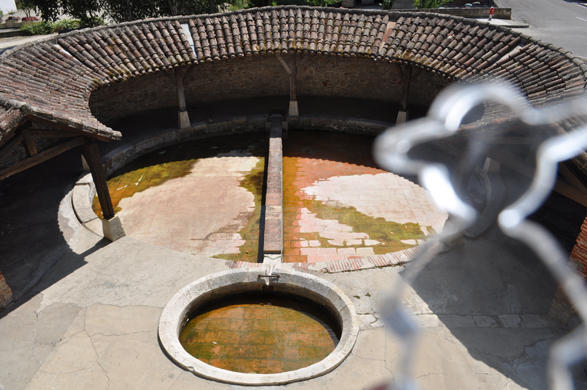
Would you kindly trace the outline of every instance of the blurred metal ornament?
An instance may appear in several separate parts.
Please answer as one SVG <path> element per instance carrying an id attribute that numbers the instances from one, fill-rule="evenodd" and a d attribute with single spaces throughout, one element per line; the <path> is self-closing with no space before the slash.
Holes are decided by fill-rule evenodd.
<path id="1" fill-rule="evenodd" d="M 417 385 L 411 374 L 419 327 L 401 305 L 401 296 L 406 286 L 412 283 L 421 271 L 445 246 L 454 235 L 459 234 L 474 223 L 477 217 L 476 211 L 459 197 L 450 180 L 447 167 L 439 163 L 412 159 L 407 155 L 415 146 L 454 135 L 459 129 L 464 118 L 475 106 L 484 103 L 497 103 L 509 109 L 512 117 L 524 123 L 529 128 L 546 125 L 587 113 L 587 97 L 539 109 L 530 106 L 523 95 L 510 85 L 493 83 L 476 85 L 457 85 L 447 88 L 436 98 L 429 111 L 427 117 L 390 128 L 378 137 L 374 146 L 374 156 L 379 165 L 395 173 L 417 175 L 421 184 L 429 193 L 432 199 L 449 213 L 449 217 L 441 234 L 427 241 L 420 255 L 406 268 L 404 280 L 395 286 L 390 301 L 382 311 L 386 324 L 399 338 L 403 348 L 402 363 L 395 374 L 396 380 L 389 388 L 399 390 L 414 390 Z M 568 257 L 555 239 L 543 226 L 525 219 L 538 209 L 551 192 L 556 180 L 558 163 L 575 157 L 587 147 L 587 126 L 582 126 L 569 133 L 549 138 L 538 147 L 536 157 L 536 170 L 530 187 L 516 202 L 502 210 L 497 217 L 498 224 L 504 233 L 523 242 L 531 248 L 551 272 L 577 311 L 582 323 L 579 328 L 553 343 L 550 352 L 547 371 L 550 389 L 558 390 L 574 388 L 570 367 L 587 356 L 587 290 L 583 280 L 568 263 Z"/>

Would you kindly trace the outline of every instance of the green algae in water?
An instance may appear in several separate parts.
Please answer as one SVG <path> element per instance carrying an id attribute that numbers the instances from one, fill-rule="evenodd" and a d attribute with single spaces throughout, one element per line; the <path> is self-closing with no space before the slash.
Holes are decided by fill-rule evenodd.
<path id="1" fill-rule="evenodd" d="M 383 218 L 375 218 L 357 211 L 355 207 L 334 207 L 320 201 L 306 201 L 306 207 L 320 219 L 334 219 L 341 223 L 352 227 L 354 232 L 359 232 L 368 234 L 370 240 L 376 240 L 381 243 L 371 246 L 375 254 L 382 254 L 407 249 L 413 247 L 413 245 L 402 243 L 401 240 L 418 239 L 424 239 L 425 235 L 418 223 L 407 223 L 401 224 L 396 222 L 388 221 Z M 336 247 L 329 244 L 328 240 L 324 239 L 317 234 L 322 245 L 328 245 L 322 247 Z M 363 245 L 354 245 L 349 247 L 363 247 Z"/>
<path id="2" fill-rule="evenodd" d="M 193 356 L 204 362 L 220 368 L 238 372 L 268 374 L 295 370 L 315 363 L 323 359 L 331 353 L 339 342 L 342 330 L 334 318 L 328 314 L 328 310 L 309 301 L 275 293 L 249 293 L 217 301 L 198 309 L 180 332 L 180 341 L 185 350 Z"/>
<path id="3" fill-rule="evenodd" d="M 240 186 L 246 189 L 254 195 L 255 208 L 253 213 L 248 219 L 246 226 L 238 232 L 245 242 L 242 246 L 239 247 L 240 252 L 237 254 L 220 254 L 212 257 L 235 261 L 257 262 L 259 249 L 260 222 L 261 216 L 261 211 L 263 196 L 263 190 L 265 167 L 265 157 L 262 157 L 251 171 L 241 181 Z"/>
<path id="4" fill-rule="evenodd" d="M 242 135 L 233 135 L 229 137 L 219 137 L 209 138 L 168 146 L 149 153 L 136 159 L 113 173 L 107 182 L 115 213 L 121 210 L 119 206 L 120 201 L 146 189 L 163 184 L 170 180 L 183 177 L 190 173 L 195 163 L 201 159 L 215 157 L 222 153 L 246 149 L 252 156 L 265 157 L 267 146 L 267 141 L 265 137 L 258 134 L 244 134 Z M 97 215 L 102 219 L 102 212 L 97 196 L 93 199 L 92 208 Z"/>

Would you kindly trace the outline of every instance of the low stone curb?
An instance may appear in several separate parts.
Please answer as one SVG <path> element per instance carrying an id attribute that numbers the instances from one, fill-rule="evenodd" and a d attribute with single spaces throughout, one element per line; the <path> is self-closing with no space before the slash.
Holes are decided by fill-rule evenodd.
<path id="1" fill-rule="evenodd" d="M 163 310 L 159 324 L 158 335 L 162 345 L 170 358 L 183 368 L 205 378 L 233 384 L 252 385 L 270 385 L 285 384 L 314 378 L 325 374 L 333 370 L 341 364 L 351 352 L 356 342 L 359 331 L 359 322 L 352 302 L 339 287 L 330 282 L 316 276 L 285 269 L 279 266 L 264 265 L 261 270 L 255 272 L 251 269 L 237 269 L 221 272 L 203 277 L 184 287 L 172 297 Z M 271 374 L 258 374 L 234 372 L 212 366 L 201 361 L 186 352 L 179 340 L 179 333 L 189 312 L 210 300 L 247 291 L 255 291 L 265 284 L 260 276 L 264 269 L 264 275 L 274 275 L 279 278 L 271 283 L 279 286 L 280 291 L 309 298 L 329 308 L 339 317 L 342 330 L 340 341 L 332 353 L 322 360 L 309 366 L 297 370 Z"/>
<path id="2" fill-rule="evenodd" d="M 420 246 L 415 247 L 396 252 L 381 255 L 361 256 L 351 255 L 345 256 L 345 260 L 325 261 L 313 263 L 284 263 L 279 266 L 285 269 L 290 269 L 307 272 L 312 271 L 327 273 L 333 273 L 355 271 L 392 266 L 400 266 L 410 262 L 416 258 L 422 250 Z M 264 264 L 239 261 L 226 261 L 226 266 L 233 269 L 242 268 L 260 268 Z"/>

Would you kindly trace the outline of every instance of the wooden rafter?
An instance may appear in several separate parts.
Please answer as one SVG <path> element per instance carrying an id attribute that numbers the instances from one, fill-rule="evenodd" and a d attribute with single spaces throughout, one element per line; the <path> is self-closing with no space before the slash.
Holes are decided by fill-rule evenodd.
<path id="1" fill-rule="evenodd" d="M 49 129 L 31 129 L 30 132 L 31 136 L 37 138 L 69 138 L 77 136 L 78 135 L 65 131 Z"/>
<path id="2" fill-rule="evenodd" d="M 566 163 L 559 163 L 559 171 L 564 178 L 576 189 L 587 195 L 587 187 L 583 183 L 567 165 Z"/>
<path id="3" fill-rule="evenodd" d="M 476 150 L 490 158 L 495 160 L 501 164 L 527 177 L 533 178 L 535 169 L 519 158 L 505 151 L 501 148 L 488 148 L 482 143 L 478 141 L 473 141 L 469 143 L 472 149 Z M 554 187 L 555 191 L 587 207 L 587 194 L 570 185 L 559 180 L 557 180 Z"/>
<path id="4" fill-rule="evenodd" d="M 28 127 L 21 127 L 21 132 L 23 136 L 23 144 L 27 153 L 28 156 L 31 157 L 37 154 L 38 152 L 33 138 Z"/>
<path id="5" fill-rule="evenodd" d="M 112 139 L 106 136 L 94 133 L 90 134 L 86 132 L 81 129 L 70 126 L 64 124 L 58 123 L 30 114 L 27 115 L 27 119 L 33 122 L 63 130 L 67 132 L 74 133 L 74 134 L 93 138 L 104 141 L 111 141 Z"/>
<path id="6" fill-rule="evenodd" d="M 19 145 L 20 145 L 23 139 L 23 138 L 22 134 L 15 134 L 10 140 L 10 141 L 1 148 L 0 149 L 0 160 L 13 150 Z"/>
<path id="7" fill-rule="evenodd" d="M 43 151 L 18 163 L 6 168 L 0 170 L 0 181 L 15 174 L 23 171 L 41 163 L 67 151 L 73 148 L 80 146 L 84 144 L 84 137 L 77 137 L 75 138 Z"/>

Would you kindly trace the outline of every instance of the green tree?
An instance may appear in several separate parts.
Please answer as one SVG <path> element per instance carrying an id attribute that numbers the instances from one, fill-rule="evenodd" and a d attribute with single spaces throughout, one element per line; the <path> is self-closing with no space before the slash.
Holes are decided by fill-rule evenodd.
<path id="1" fill-rule="evenodd" d="M 445 5 L 453 1 L 454 0 L 415 0 L 414 5 L 418 8 L 437 8 Z"/>
<path id="2" fill-rule="evenodd" d="M 63 9 L 64 13 L 68 14 L 80 20 L 80 26 L 85 27 L 92 27 L 103 24 L 102 14 L 104 9 L 102 0 L 61 0 L 61 5 Z"/>
<path id="3" fill-rule="evenodd" d="M 59 0 L 32 0 L 31 2 L 37 9 L 40 13 L 40 17 L 45 21 L 50 22 L 54 22 L 60 14 L 60 7 Z"/>
<path id="4" fill-rule="evenodd" d="M 27 18 L 31 17 L 31 13 L 32 11 L 35 7 L 34 1 L 32 0 L 22 0 L 16 2 L 17 8 L 23 10 L 24 13 Z"/>
<path id="5" fill-rule="evenodd" d="M 118 23 L 159 16 L 160 14 L 159 6 L 160 0 L 103 0 L 104 4 L 103 6 L 105 13 Z"/>

